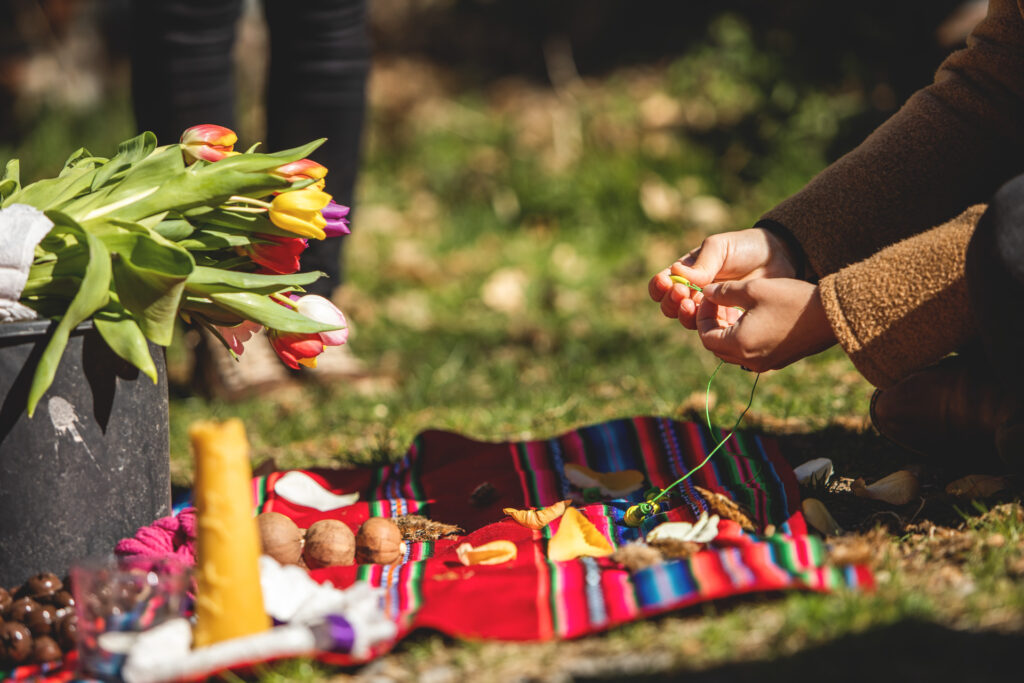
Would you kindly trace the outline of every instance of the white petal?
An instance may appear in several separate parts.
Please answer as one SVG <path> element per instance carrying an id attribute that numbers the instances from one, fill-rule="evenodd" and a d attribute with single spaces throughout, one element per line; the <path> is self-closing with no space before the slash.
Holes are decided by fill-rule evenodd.
<path id="1" fill-rule="evenodd" d="M 284 475 L 274 484 L 274 492 L 290 502 L 312 508 L 324 512 L 354 504 L 359 498 L 359 492 L 347 494 L 338 494 L 324 488 L 321 484 L 304 472 L 293 470 Z"/>

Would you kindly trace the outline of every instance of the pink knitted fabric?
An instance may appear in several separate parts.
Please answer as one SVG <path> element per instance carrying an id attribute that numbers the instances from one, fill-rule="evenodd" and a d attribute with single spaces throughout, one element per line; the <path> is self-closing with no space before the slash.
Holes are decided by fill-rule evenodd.
<path id="1" fill-rule="evenodd" d="M 195 565 L 196 512 L 194 507 L 184 508 L 179 514 L 157 519 L 152 525 L 140 528 L 133 538 L 122 539 L 115 547 L 115 553 L 120 557 L 146 557 L 173 556 L 188 565 Z"/>

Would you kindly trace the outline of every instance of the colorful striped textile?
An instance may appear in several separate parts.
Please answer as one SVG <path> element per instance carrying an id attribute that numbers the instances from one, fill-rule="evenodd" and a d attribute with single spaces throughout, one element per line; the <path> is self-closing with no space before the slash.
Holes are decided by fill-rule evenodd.
<path id="1" fill-rule="evenodd" d="M 576 637 L 681 607 L 749 592 L 797 589 L 824 591 L 845 587 L 870 588 L 874 580 L 866 567 L 827 565 L 824 543 L 808 533 L 801 512 L 796 480 L 773 439 L 738 432 L 707 464 L 662 502 L 663 512 L 636 529 L 622 524 L 624 512 L 651 487 L 665 487 L 696 466 L 725 434 L 696 424 L 657 417 L 637 417 L 588 426 L 545 440 L 498 443 L 477 441 L 452 433 L 432 430 L 419 435 L 401 460 L 381 469 L 307 470 L 308 475 L 331 493 L 361 493 L 356 504 L 323 513 L 289 500 L 274 490 L 283 472 L 253 479 L 257 510 L 285 513 L 303 528 L 322 518 L 341 519 L 354 530 L 369 517 L 417 514 L 462 527 L 466 534 L 432 542 L 408 543 L 404 559 L 394 566 L 364 565 L 313 570 L 312 577 L 343 588 L 360 579 L 385 589 L 385 609 L 400 625 L 399 638 L 417 627 L 433 628 L 458 637 L 481 639 L 538 640 Z M 664 521 L 692 521 L 711 507 L 697 487 L 724 494 L 750 512 L 760 530 L 772 525 L 777 532 L 768 537 L 745 532 L 736 523 L 723 519 L 711 547 L 686 560 L 669 561 L 634 573 L 608 558 L 556 562 L 546 559 L 546 542 L 558 528 L 558 520 L 538 532 L 522 527 L 503 514 L 503 507 L 540 507 L 568 498 L 617 548 Z M 645 475 L 645 485 L 627 498 L 588 503 L 564 475 L 566 463 L 580 464 L 602 473 L 636 468 Z M 501 538 L 517 545 L 517 559 L 504 564 L 466 567 L 459 562 L 454 549 L 464 541 L 477 546 Z M 352 662 L 347 656 L 327 654 L 324 659 L 342 664 Z"/>

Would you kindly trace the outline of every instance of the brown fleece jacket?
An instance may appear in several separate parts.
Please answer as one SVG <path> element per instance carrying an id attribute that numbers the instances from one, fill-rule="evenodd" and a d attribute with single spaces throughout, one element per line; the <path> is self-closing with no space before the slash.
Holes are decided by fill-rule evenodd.
<path id="1" fill-rule="evenodd" d="M 963 271 L 966 248 L 983 207 L 971 206 L 987 201 L 1000 185 L 1024 171 L 1024 0 L 990 0 L 988 16 L 969 36 L 966 48 L 951 55 L 941 64 L 933 84 L 921 90 L 859 146 L 821 172 L 806 187 L 764 215 L 763 220 L 781 226 L 799 241 L 811 269 L 820 277 L 820 290 L 825 309 L 840 344 L 867 380 L 884 388 L 964 345 L 974 334 Z"/>

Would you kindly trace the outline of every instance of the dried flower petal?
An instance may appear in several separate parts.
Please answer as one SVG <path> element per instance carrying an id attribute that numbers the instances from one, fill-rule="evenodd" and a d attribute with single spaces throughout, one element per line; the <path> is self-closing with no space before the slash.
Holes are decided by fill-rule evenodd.
<path id="1" fill-rule="evenodd" d="M 517 555 L 517 548 L 513 542 L 505 540 L 497 540 L 475 547 L 468 543 L 463 543 L 455 549 L 461 563 L 466 566 L 499 564 L 513 560 Z"/>
<path id="2" fill-rule="evenodd" d="M 638 489 L 643 485 L 644 477 L 642 472 L 633 469 L 606 473 L 598 472 L 586 466 L 573 463 L 565 464 L 564 471 L 570 482 L 582 489 L 591 488 L 599 488 L 605 496 L 620 497 L 628 494 Z"/>
<path id="3" fill-rule="evenodd" d="M 749 512 L 727 496 L 721 493 L 710 490 L 694 484 L 694 488 L 707 501 L 712 512 L 723 518 L 736 522 L 746 531 L 755 532 L 757 527 Z"/>
<path id="4" fill-rule="evenodd" d="M 1005 477 L 980 474 L 972 474 L 953 481 L 946 486 L 945 493 L 958 498 L 987 498 L 1005 489 L 1007 485 Z"/>
<path id="5" fill-rule="evenodd" d="M 707 543 L 714 539 L 718 534 L 718 524 L 720 520 L 718 515 L 708 516 L 707 512 L 703 512 L 699 518 L 694 523 L 684 522 L 664 522 L 653 529 L 647 534 L 646 539 L 649 543 L 668 539 L 684 542 Z"/>
<path id="6" fill-rule="evenodd" d="M 548 545 L 548 559 L 555 561 L 566 561 L 581 557 L 604 557 L 612 554 L 614 550 L 609 542 L 593 524 L 581 513 L 573 507 L 568 507 L 562 517 L 557 530 Z"/>
<path id="7" fill-rule="evenodd" d="M 552 521 L 562 516 L 570 503 L 570 500 L 562 500 L 541 509 L 520 510 L 513 508 L 503 508 L 503 512 L 512 518 L 521 525 L 531 529 L 539 530 L 543 528 Z"/>
<path id="8" fill-rule="evenodd" d="M 802 503 L 802 512 L 807 522 L 814 528 L 826 536 L 843 534 L 843 530 L 838 524 L 821 501 L 813 498 L 807 498 Z"/>
<path id="9" fill-rule="evenodd" d="M 906 504 L 918 498 L 920 491 L 920 486 L 917 476 L 907 470 L 899 470 L 881 479 L 870 485 L 866 485 L 862 477 L 855 480 L 851 486 L 853 494 L 860 497 L 878 500 L 895 505 L 901 505 Z"/>

